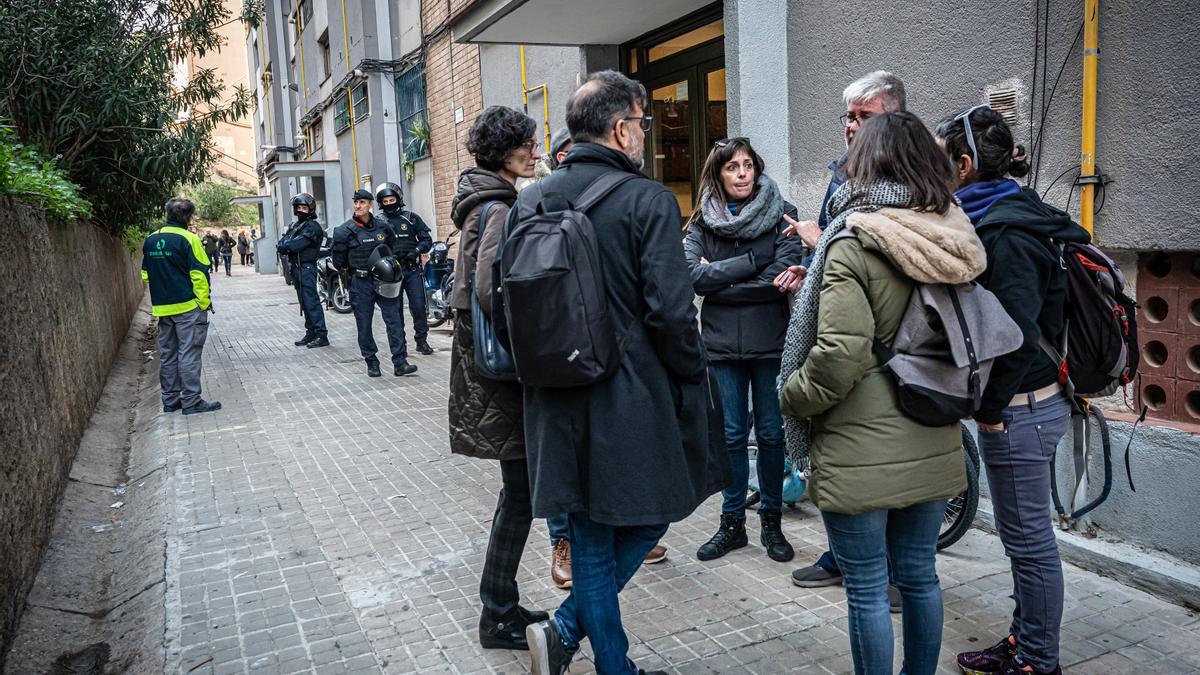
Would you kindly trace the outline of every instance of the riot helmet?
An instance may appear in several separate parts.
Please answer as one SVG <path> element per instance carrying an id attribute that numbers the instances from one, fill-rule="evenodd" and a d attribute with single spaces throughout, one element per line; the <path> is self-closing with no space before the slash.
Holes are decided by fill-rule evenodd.
<path id="1" fill-rule="evenodd" d="M 301 219 L 316 218 L 316 200 L 310 193 L 300 193 L 291 199 L 291 203 L 294 215 Z M 305 214 L 298 212 L 298 207 L 302 205 L 308 207 L 308 212 Z"/>
<path id="2" fill-rule="evenodd" d="M 404 205 L 404 200 L 402 190 L 398 184 L 391 182 L 384 182 L 377 186 L 375 192 L 376 201 L 380 206 L 383 213 L 390 216 L 398 214 L 402 209 Z M 388 197 L 395 197 L 396 201 L 392 204 L 385 204 L 384 199 Z"/>
<path id="3" fill-rule="evenodd" d="M 382 284 L 398 283 L 402 277 L 402 269 L 392 254 L 391 250 L 385 245 L 379 245 L 371 254 L 368 260 L 368 269 L 372 277 Z"/>

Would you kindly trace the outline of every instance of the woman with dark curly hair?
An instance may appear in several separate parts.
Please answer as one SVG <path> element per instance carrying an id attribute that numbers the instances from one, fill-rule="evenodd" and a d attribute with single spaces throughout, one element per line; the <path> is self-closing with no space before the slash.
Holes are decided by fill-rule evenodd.
<path id="1" fill-rule="evenodd" d="M 499 460 L 503 485 L 494 516 L 480 586 L 483 609 L 478 631 L 483 648 L 528 649 L 525 626 L 548 619 L 548 613 L 530 611 L 520 606 L 516 577 L 530 529 L 532 513 L 524 434 L 522 388 L 518 383 L 484 379 L 476 370 L 471 312 L 471 292 L 476 294 L 485 313 L 491 311 L 492 269 L 503 224 L 517 196 L 516 180 L 533 176 L 538 155 L 535 120 L 509 107 L 493 106 L 484 111 L 471 127 L 466 145 L 478 165 L 462 172 L 452 206 L 452 221 L 462 231 L 451 304 L 456 309 L 452 351 L 449 414 L 451 452 L 481 459 Z"/>

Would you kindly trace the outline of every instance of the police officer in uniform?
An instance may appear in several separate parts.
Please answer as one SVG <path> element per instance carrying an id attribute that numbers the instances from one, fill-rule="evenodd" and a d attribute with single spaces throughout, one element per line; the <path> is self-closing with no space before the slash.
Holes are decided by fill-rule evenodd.
<path id="1" fill-rule="evenodd" d="M 396 234 L 397 242 L 393 252 L 402 269 L 402 283 L 412 317 L 417 353 L 430 356 L 434 351 L 428 343 L 428 321 L 423 274 L 420 263 L 420 257 L 431 250 L 433 243 L 429 228 L 415 212 L 404 210 L 404 202 L 400 186 L 391 182 L 384 182 L 377 187 L 375 196 L 381 212 L 375 216 L 381 221 L 388 223 Z"/>
<path id="2" fill-rule="evenodd" d="M 372 273 L 372 264 L 380 259 L 389 260 L 397 244 L 396 235 L 389 224 L 375 218 L 371 212 L 372 194 L 365 190 L 358 190 L 353 194 L 354 216 L 335 230 L 331 253 L 335 265 L 347 279 L 351 304 L 357 327 L 360 351 L 367 364 L 368 376 L 379 377 L 381 373 L 372 327 L 375 305 L 379 306 L 386 328 L 395 376 L 415 373 L 418 367 L 408 363 L 403 323 L 398 296 L 388 297 L 377 290 L 377 280 Z"/>
<path id="3" fill-rule="evenodd" d="M 279 254 L 287 259 L 305 322 L 305 336 L 294 345 L 317 348 L 329 345 L 324 314 L 317 290 L 318 276 L 316 263 L 325 233 L 316 216 L 316 200 L 311 194 L 301 193 L 292 198 L 292 206 L 296 221 L 291 224 L 277 246 Z"/>

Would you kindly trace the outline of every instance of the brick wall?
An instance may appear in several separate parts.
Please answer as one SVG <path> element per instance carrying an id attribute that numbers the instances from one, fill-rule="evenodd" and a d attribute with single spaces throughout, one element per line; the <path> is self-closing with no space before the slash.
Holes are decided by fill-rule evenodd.
<path id="1" fill-rule="evenodd" d="M 444 238 L 453 228 L 450 218 L 450 207 L 460 171 L 474 165 L 473 159 L 465 148 L 467 132 L 482 108 L 479 50 L 476 45 L 454 44 L 446 23 L 452 14 L 466 4 L 468 0 L 422 0 L 422 24 L 424 36 L 431 40 L 426 47 L 425 62 L 427 109 L 430 126 L 434 200 L 440 238 Z M 458 107 L 463 109 L 463 121 L 455 124 L 455 111 Z"/>

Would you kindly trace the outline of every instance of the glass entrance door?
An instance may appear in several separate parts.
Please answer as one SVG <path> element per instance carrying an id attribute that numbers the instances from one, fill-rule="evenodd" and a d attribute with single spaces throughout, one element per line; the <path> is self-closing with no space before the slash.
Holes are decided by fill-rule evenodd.
<path id="1" fill-rule="evenodd" d="M 650 92 L 653 119 L 650 142 L 647 147 L 649 175 L 664 183 L 675 195 L 680 205 L 681 214 L 690 215 L 692 208 L 694 180 L 693 172 L 694 152 L 692 141 L 692 111 L 689 99 L 689 79 L 683 79 L 654 89 Z"/>

